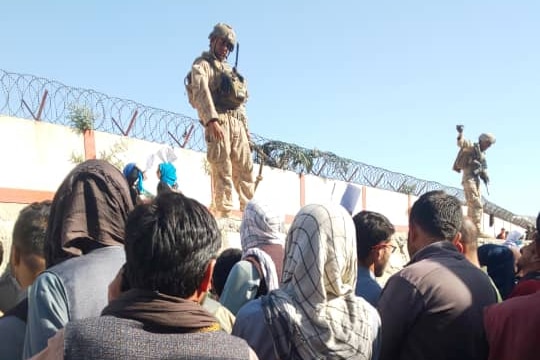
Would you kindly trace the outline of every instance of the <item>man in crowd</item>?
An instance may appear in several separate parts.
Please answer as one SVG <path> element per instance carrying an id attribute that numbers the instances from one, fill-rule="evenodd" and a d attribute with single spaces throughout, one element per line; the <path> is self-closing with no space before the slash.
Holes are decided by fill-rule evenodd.
<path id="1" fill-rule="evenodd" d="M 213 204 L 222 217 L 228 217 L 232 208 L 232 192 L 233 184 L 239 196 L 240 208 L 243 211 L 248 201 L 253 197 L 254 183 L 252 174 L 253 168 L 249 139 L 248 122 L 245 109 L 245 103 L 247 99 L 247 85 L 245 79 L 233 68 L 226 61 L 230 53 L 234 50 L 236 43 L 236 36 L 234 31 L 228 24 L 218 23 L 209 35 L 210 43 L 210 49 L 195 60 L 191 70 L 186 79 L 186 87 L 190 103 L 197 111 L 201 122 L 205 129 L 205 137 L 207 145 L 207 159 L 210 165 L 213 190 Z"/>
<path id="2" fill-rule="evenodd" d="M 361 211 L 353 217 L 356 233 L 357 252 L 358 262 L 358 273 L 355 294 L 362 297 L 375 307 L 382 289 L 374 278 L 382 276 L 392 253 L 397 248 L 392 243 L 391 237 L 395 232 L 395 228 L 385 216 L 379 213 L 370 211 Z"/>
<path id="3" fill-rule="evenodd" d="M 32 284 L 35 279 L 45 268 L 45 258 L 44 251 L 45 237 L 51 205 L 51 200 L 38 203 L 33 203 L 22 209 L 14 225 L 12 236 L 13 241 L 11 249 L 10 261 L 11 271 L 20 287 L 24 291 Z M 23 353 L 28 305 L 27 299 L 23 299 L 0 319 L 0 354 L 7 359 L 22 359 Z"/>
<path id="4" fill-rule="evenodd" d="M 501 303 L 487 308 L 484 315 L 484 322 L 487 338 L 489 345 L 489 360 L 508 360 L 512 359 L 529 360 L 537 359 L 540 352 L 540 338 L 538 328 L 540 321 L 540 291 L 537 291 L 529 295 L 519 296 L 505 301 Z M 535 237 L 534 244 L 536 253 L 540 253 L 540 236 L 537 231 Z M 536 227 L 540 230 L 540 213 L 536 221 Z"/>
<path id="5" fill-rule="evenodd" d="M 518 274 L 518 282 L 512 291 L 509 297 L 521 296 L 531 294 L 539 290 L 540 290 L 540 257 L 537 251 L 537 243 L 534 241 L 529 244 L 521 248 L 521 257 L 517 260 Z"/>
<path id="6" fill-rule="evenodd" d="M 454 244 L 459 241 L 462 222 L 461 204 L 458 199 L 441 191 L 431 191 L 421 196 L 412 206 L 409 217 L 409 229 L 407 245 L 411 261 L 405 268 L 390 278 L 382 292 L 378 305 L 382 321 L 382 347 L 380 360 L 407 359 L 422 360 L 455 359 L 481 359 L 487 357 L 487 347 L 482 321 L 482 311 L 484 307 L 497 302 L 497 296 L 486 274 L 472 264 L 459 252 Z"/>
<path id="7" fill-rule="evenodd" d="M 481 268 L 480 262 L 478 258 L 478 242 L 477 238 L 478 232 L 476 226 L 472 220 L 468 217 L 464 217 L 463 220 L 461 230 L 460 229 L 461 235 L 459 242 L 456 245 L 458 249 L 464 255 L 466 259 L 479 268 Z"/>
<path id="8" fill-rule="evenodd" d="M 466 140 L 463 135 L 463 125 L 456 126 L 458 132 L 457 143 L 460 150 L 454 164 L 453 169 L 458 172 L 463 171 L 462 179 L 462 183 L 467 205 L 468 211 L 467 215 L 471 218 L 477 227 L 479 237 L 491 237 L 482 232 L 482 227 L 481 223 L 483 211 L 483 205 L 481 195 L 480 179 L 484 182 L 486 186 L 489 184 L 489 178 L 487 172 L 487 164 L 485 152 L 496 140 L 492 134 L 484 133 L 479 136 L 478 143 L 473 143 L 469 140 Z"/>
<path id="9" fill-rule="evenodd" d="M 169 359 L 178 358 L 201 359 L 258 359 L 245 341 L 221 331 L 217 320 L 200 305 L 210 288 L 215 259 L 221 244 L 220 232 L 214 218 L 202 204 L 179 193 L 167 192 L 157 197 L 152 203 L 139 205 L 129 216 L 126 228 L 125 248 L 126 254 L 125 276 L 129 290 L 124 292 L 104 309 L 101 317 L 84 319 L 70 322 L 50 340 L 48 348 L 38 355 L 35 359 Z"/>

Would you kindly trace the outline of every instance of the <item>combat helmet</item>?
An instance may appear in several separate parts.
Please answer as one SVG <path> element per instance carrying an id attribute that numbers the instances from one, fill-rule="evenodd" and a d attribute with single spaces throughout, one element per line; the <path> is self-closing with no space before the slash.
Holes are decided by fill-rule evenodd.
<path id="1" fill-rule="evenodd" d="M 215 37 L 223 38 L 227 40 L 229 44 L 229 51 L 233 51 L 236 44 L 236 35 L 233 29 L 230 25 L 223 23 L 219 23 L 214 26 L 214 27 L 212 31 L 207 38 L 211 39 Z"/>

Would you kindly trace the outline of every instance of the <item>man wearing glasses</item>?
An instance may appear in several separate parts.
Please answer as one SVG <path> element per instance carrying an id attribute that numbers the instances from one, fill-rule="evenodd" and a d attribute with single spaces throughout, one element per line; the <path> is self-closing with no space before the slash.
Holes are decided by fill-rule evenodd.
<path id="1" fill-rule="evenodd" d="M 395 228 L 385 216 L 379 213 L 370 211 L 361 211 L 353 217 L 356 230 L 358 266 L 358 273 L 355 294 L 362 297 L 372 305 L 376 306 L 379 297 L 382 289 L 375 278 L 382 276 L 389 260 L 391 254 L 396 250 L 396 246 L 392 244 L 392 236 L 395 232 Z"/>

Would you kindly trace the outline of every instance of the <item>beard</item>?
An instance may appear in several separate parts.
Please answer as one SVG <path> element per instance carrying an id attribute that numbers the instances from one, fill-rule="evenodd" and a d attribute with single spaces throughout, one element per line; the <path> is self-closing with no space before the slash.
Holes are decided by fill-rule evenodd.
<path id="1" fill-rule="evenodd" d="M 381 277 L 384 273 L 385 270 L 388 263 L 388 259 L 385 259 L 387 260 L 383 263 L 379 264 L 375 264 L 374 271 L 375 278 L 376 277 Z"/>

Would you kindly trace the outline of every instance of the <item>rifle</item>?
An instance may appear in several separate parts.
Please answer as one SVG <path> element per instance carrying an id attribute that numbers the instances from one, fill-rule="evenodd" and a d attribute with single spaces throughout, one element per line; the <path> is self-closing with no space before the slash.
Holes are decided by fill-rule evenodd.
<path id="1" fill-rule="evenodd" d="M 485 185 L 487 194 L 490 195 L 489 190 L 488 184 L 489 182 L 489 178 L 486 173 L 485 170 L 487 167 L 485 163 L 486 162 L 480 162 L 479 160 L 475 159 L 474 158 L 473 162 L 476 167 L 473 171 L 473 173 L 476 177 L 481 179 L 484 184 Z"/>

